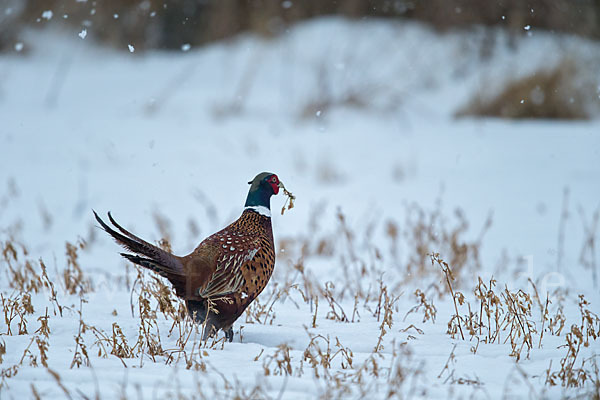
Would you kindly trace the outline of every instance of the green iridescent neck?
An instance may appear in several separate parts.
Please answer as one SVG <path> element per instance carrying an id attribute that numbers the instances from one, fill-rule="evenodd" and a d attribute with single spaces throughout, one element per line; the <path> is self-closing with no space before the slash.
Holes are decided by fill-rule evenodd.
<path id="1" fill-rule="evenodd" d="M 265 189 L 260 186 L 256 187 L 252 186 L 249 192 L 245 203 L 245 207 L 258 206 L 265 207 L 270 210 L 270 200 L 272 193 Z"/>

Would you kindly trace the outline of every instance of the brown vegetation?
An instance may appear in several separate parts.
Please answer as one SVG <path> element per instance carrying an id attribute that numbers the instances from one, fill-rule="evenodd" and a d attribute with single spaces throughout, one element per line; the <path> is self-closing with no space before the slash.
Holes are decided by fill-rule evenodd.
<path id="1" fill-rule="evenodd" d="M 591 76 L 587 67 L 579 67 L 573 62 L 566 61 L 549 70 L 541 70 L 531 75 L 511 82 L 497 95 L 489 93 L 487 87 L 481 88 L 472 101 L 456 113 L 457 117 L 471 116 L 509 118 L 515 119 L 524 118 L 565 119 L 587 119 L 600 110 L 600 101 L 596 92 L 596 88 L 599 83 L 596 77 Z"/>
<path id="2" fill-rule="evenodd" d="M 262 349 L 255 359 L 261 363 L 264 376 L 311 376 L 324 382 L 321 397 L 368 396 L 373 379 L 382 384 L 387 397 L 425 395 L 428 386 L 421 381 L 424 375 L 423 360 L 412 353 L 407 343 L 418 335 L 425 335 L 424 330 L 411 323 L 401 327 L 397 316 L 405 313 L 399 301 L 407 289 L 417 304 L 404 315 L 423 313 L 422 323 L 433 322 L 440 317 L 433 301 L 451 300 L 454 311 L 447 322 L 447 335 L 471 343 L 471 352 L 477 354 L 482 345 L 507 343 L 506 354 L 519 361 L 543 345 L 544 334 L 564 337 L 566 355 L 557 363 L 550 363 L 545 375 L 547 385 L 590 388 L 600 387 L 596 357 L 584 358 L 582 349 L 595 346 L 600 333 L 600 319 L 583 296 L 578 297 L 579 315 L 566 334 L 561 334 L 567 322 L 563 303 L 570 301 L 562 289 L 541 299 L 534 281 L 530 280 L 531 290 L 500 289 L 495 278 L 481 278 L 479 251 L 483 235 L 474 241 L 465 241 L 466 218 L 460 211 L 455 214 L 454 224 L 449 224 L 440 207 L 430 212 L 412 204 L 408 209 L 410 216 L 402 226 L 394 221 L 366 225 L 363 232 L 354 227 L 340 210 L 334 231 L 321 231 L 315 221 L 310 222 L 307 235 L 282 240 L 286 256 L 278 264 L 290 263 L 292 268 L 280 267 L 272 283 L 247 311 L 246 324 L 275 324 L 277 307 L 286 301 L 305 311 L 306 345 L 294 346 L 285 342 L 270 350 Z M 71 394 L 58 373 L 48 368 L 52 321 L 62 317 L 64 309 L 78 320 L 70 368 L 83 368 L 92 365 L 94 358 L 116 357 L 126 366 L 133 363 L 181 364 L 202 374 L 210 372 L 223 378 L 222 385 L 212 380 L 213 391 L 231 399 L 234 395 L 267 397 L 262 386 L 247 387 L 229 379 L 208 363 L 209 351 L 217 351 L 227 346 L 223 337 L 201 340 L 203 327 L 193 323 L 186 313 L 183 302 L 175 296 L 163 279 L 139 270 L 131 288 L 130 306 L 137 326 L 136 334 L 127 336 L 116 319 L 103 328 L 89 323 L 85 312 L 86 296 L 94 291 L 92 280 L 80 264 L 78 252 L 85 244 L 67 244 L 66 265 L 50 279 L 43 262 L 31 263 L 26 247 L 8 239 L 0 247 L 14 294 L 2 296 L 2 311 L 8 335 L 29 335 L 29 341 L 17 364 L 3 366 L 0 372 L 0 389 L 24 367 L 45 368 L 65 394 Z M 374 347 L 359 356 L 337 336 L 314 332 L 320 321 L 327 320 L 346 325 L 360 322 L 362 316 L 378 323 L 370 339 Z M 484 384 L 477 376 L 458 375 L 454 367 L 457 357 L 453 349 L 439 376 L 446 383 L 478 387 Z M 315 256 L 327 259 L 338 271 L 325 275 L 337 283 L 322 279 L 304 264 Z M 43 293 L 49 297 L 46 309 L 34 310 L 30 294 Z M 373 241 L 373 232 L 379 228 L 387 236 L 388 243 Z M 442 248 L 458 268 L 433 251 L 435 246 Z M 0 339 L 0 362 L 11 349 Z M 62 304 L 73 297 L 80 301 L 77 309 Z M 38 315 L 39 328 L 33 332 L 31 317 Z M 407 253 L 403 259 L 398 256 L 400 247 Z M 585 240 L 595 241 L 595 230 Z"/>

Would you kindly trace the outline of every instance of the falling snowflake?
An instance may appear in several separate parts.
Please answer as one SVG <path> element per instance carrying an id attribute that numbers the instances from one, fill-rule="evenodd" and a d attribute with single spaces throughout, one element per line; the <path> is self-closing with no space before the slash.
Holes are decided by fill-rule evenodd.
<path id="1" fill-rule="evenodd" d="M 135 49 L 134 46 L 130 44 L 128 44 L 128 48 L 131 54 L 132 53 L 136 50 Z"/>
<path id="2" fill-rule="evenodd" d="M 53 12 L 50 10 L 45 10 L 47 11 L 43 11 L 42 16 L 44 19 L 48 20 L 52 19 L 53 15 Z"/>
<path id="3" fill-rule="evenodd" d="M 87 30 L 84 28 L 78 35 L 81 39 L 85 39 L 85 38 L 87 35 Z"/>
<path id="4" fill-rule="evenodd" d="M 181 45 L 181 50 L 184 52 L 186 52 L 190 50 L 191 49 L 191 45 L 188 43 Z"/>

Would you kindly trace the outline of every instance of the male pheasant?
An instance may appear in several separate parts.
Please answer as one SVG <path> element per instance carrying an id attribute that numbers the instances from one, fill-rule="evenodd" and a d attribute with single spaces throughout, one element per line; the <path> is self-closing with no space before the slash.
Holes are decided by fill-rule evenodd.
<path id="1" fill-rule="evenodd" d="M 120 233 L 109 226 L 94 212 L 95 217 L 104 230 L 108 233 L 122 246 L 135 254 L 120 253 L 128 260 L 156 272 L 169 280 L 178 296 L 185 300 L 189 315 L 197 322 L 206 323 L 203 335 L 205 339 L 222 329 L 230 342 L 233 338 L 233 323 L 262 291 L 272 275 L 275 259 L 275 255 L 270 213 L 270 197 L 279 193 L 280 188 L 284 187 L 275 174 L 264 172 L 258 175 L 248 184 L 251 184 L 242 215 L 233 223 L 202 241 L 191 254 L 181 257 L 172 254 L 139 238 L 122 227 L 108 214 L 109 220 Z"/>

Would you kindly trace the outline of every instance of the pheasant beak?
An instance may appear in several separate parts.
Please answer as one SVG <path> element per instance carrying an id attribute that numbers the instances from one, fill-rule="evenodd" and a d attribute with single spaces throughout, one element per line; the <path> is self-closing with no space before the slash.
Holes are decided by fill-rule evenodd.
<path id="1" fill-rule="evenodd" d="M 283 189 L 285 193 L 286 190 L 284 184 L 280 181 L 278 181 L 277 186 L 277 191 L 275 193 L 276 195 L 279 191 L 279 189 Z"/>

